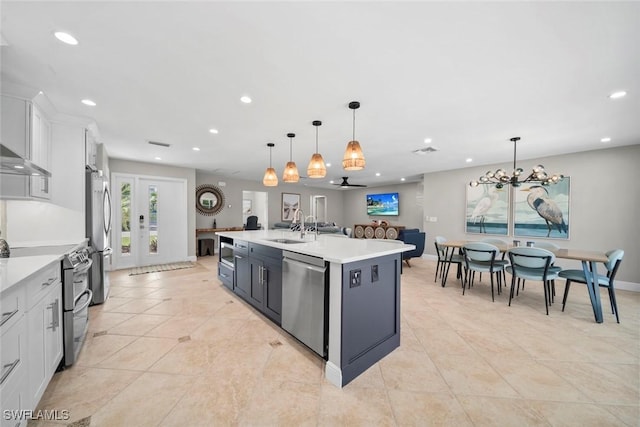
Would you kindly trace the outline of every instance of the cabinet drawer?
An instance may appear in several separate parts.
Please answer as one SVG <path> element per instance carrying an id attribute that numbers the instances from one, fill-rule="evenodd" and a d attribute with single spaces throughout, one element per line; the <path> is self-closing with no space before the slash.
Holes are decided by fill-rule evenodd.
<path id="1" fill-rule="evenodd" d="M 26 412 L 21 412 L 31 409 L 27 400 L 25 385 L 26 381 L 25 371 L 20 373 L 12 374 L 10 379 L 7 379 L 2 388 L 2 393 L 0 393 L 0 407 L 3 411 L 0 424 L 1 427 L 6 427 L 27 426 L 28 421 Z"/>
<path id="2" fill-rule="evenodd" d="M 22 318 L 26 310 L 26 294 L 25 287 L 21 283 L 14 286 L 0 296 L 1 303 L 0 304 L 2 315 L 0 322 L 0 335 L 2 335 L 20 319 Z"/>
<path id="3" fill-rule="evenodd" d="M 272 258 L 275 260 L 282 260 L 282 249 L 275 248 L 263 245 L 258 244 L 250 243 L 249 248 L 251 256 L 267 257 Z"/>
<path id="4" fill-rule="evenodd" d="M 233 288 L 234 274 L 234 269 L 224 263 L 220 262 L 218 265 L 218 276 L 220 280 L 226 286 L 231 289 Z"/>
<path id="5" fill-rule="evenodd" d="M 25 317 L 23 316 L 10 328 L 4 332 L 0 338 L 0 394 L 5 395 L 10 392 L 6 387 L 13 382 L 13 378 L 20 376 L 26 362 L 26 346 Z"/>
<path id="6" fill-rule="evenodd" d="M 38 271 L 32 278 L 27 280 L 27 300 L 28 308 L 30 308 L 44 296 L 50 289 L 52 285 L 61 281 L 61 261 L 56 261 Z"/>
<path id="7" fill-rule="evenodd" d="M 242 241 L 234 241 L 234 253 L 236 253 L 246 255 L 248 254 L 249 246 L 248 242 Z"/>

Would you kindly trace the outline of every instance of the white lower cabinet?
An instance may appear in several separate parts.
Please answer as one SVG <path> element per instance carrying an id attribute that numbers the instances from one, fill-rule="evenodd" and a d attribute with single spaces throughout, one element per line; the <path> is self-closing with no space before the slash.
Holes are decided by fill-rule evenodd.
<path id="1" fill-rule="evenodd" d="M 34 411 L 62 358 L 63 354 L 61 261 L 55 261 L 23 281 L 16 284 L 0 294 L 0 303 L 2 314 L 0 325 L 0 400 L 2 412 L 0 416 L 0 427 L 27 426 L 30 411 Z"/>
<path id="2" fill-rule="evenodd" d="M 58 280 L 57 284 L 52 284 L 50 290 L 27 311 L 27 332 L 28 340 L 27 344 L 29 387 L 28 391 L 32 409 L 36 407 L 57 367 L 62 358 L 62 291 L 61 284 Z"/>

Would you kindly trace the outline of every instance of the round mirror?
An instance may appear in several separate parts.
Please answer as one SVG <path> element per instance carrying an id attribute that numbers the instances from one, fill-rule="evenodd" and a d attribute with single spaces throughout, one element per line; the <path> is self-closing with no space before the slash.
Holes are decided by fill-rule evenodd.
<path id="1" fill-rule="evenodd" d="M 221 189 L 217 186 L 205 184 L 196 188 L 196 207 L 199 213 L 210 216 L 216 214 L 222 210 L 224 206 L 224 195 Z"/>

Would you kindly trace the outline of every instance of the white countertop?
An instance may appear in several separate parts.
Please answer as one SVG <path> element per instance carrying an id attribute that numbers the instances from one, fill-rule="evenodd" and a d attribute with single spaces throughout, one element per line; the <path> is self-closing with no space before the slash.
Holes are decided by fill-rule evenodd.
<path id="1" fill-rule="evenodd" d="M 53 262 L 62 260 L 64 255 L 81 246 L 86 244 L 86 239 L 82 241 L 73 243 L 66 242 L 62 245 L 51 244 L 57 242 L 46 242 L 50 245 L 15 248 L 11 247 L 11 256 L 8 258 L 0 258 L 0 292 L 4 291 L 27 278 Z"/>
<path id="2" fill-rule="evenodd" d="M 218 235 L 299 253 L 322 258 L 327 261 L 343 264 L 368 259 L 379 256 L 389 255 L 415 249 L 415 245 L 408 245 L 396 240 L 376 239 L 358 239 L 342 237 L 338 235 L 320 234 L 314 241 L 314 235 L 308 234 L 304 239 L 304 243 L 287 244 L 271 241 L 269 239 L 286 239 L 302 241 L 300 237 L 300 232 L 273 230 L 258 230 L 254 231 L 217 232 Z"/>

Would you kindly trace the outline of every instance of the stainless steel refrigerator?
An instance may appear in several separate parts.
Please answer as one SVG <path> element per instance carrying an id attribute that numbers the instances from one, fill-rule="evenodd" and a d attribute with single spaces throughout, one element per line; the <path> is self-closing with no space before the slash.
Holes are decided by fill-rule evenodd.
<path id="1" fill-rule="evenodd" d="M 110 245 L 111 217 L 111 202 L 107 177 L 103 176 L 102 171 L 97 170 L 87 167 L 86 172 L 86 199 L 86 235 L 89 239 L 93 264 L 89 282 L 89 287 L 93 293 L 92 304 L 100 304 L 106 301 L 109 291 L 109 281 L 106 269 L 112 253 Z"/>

